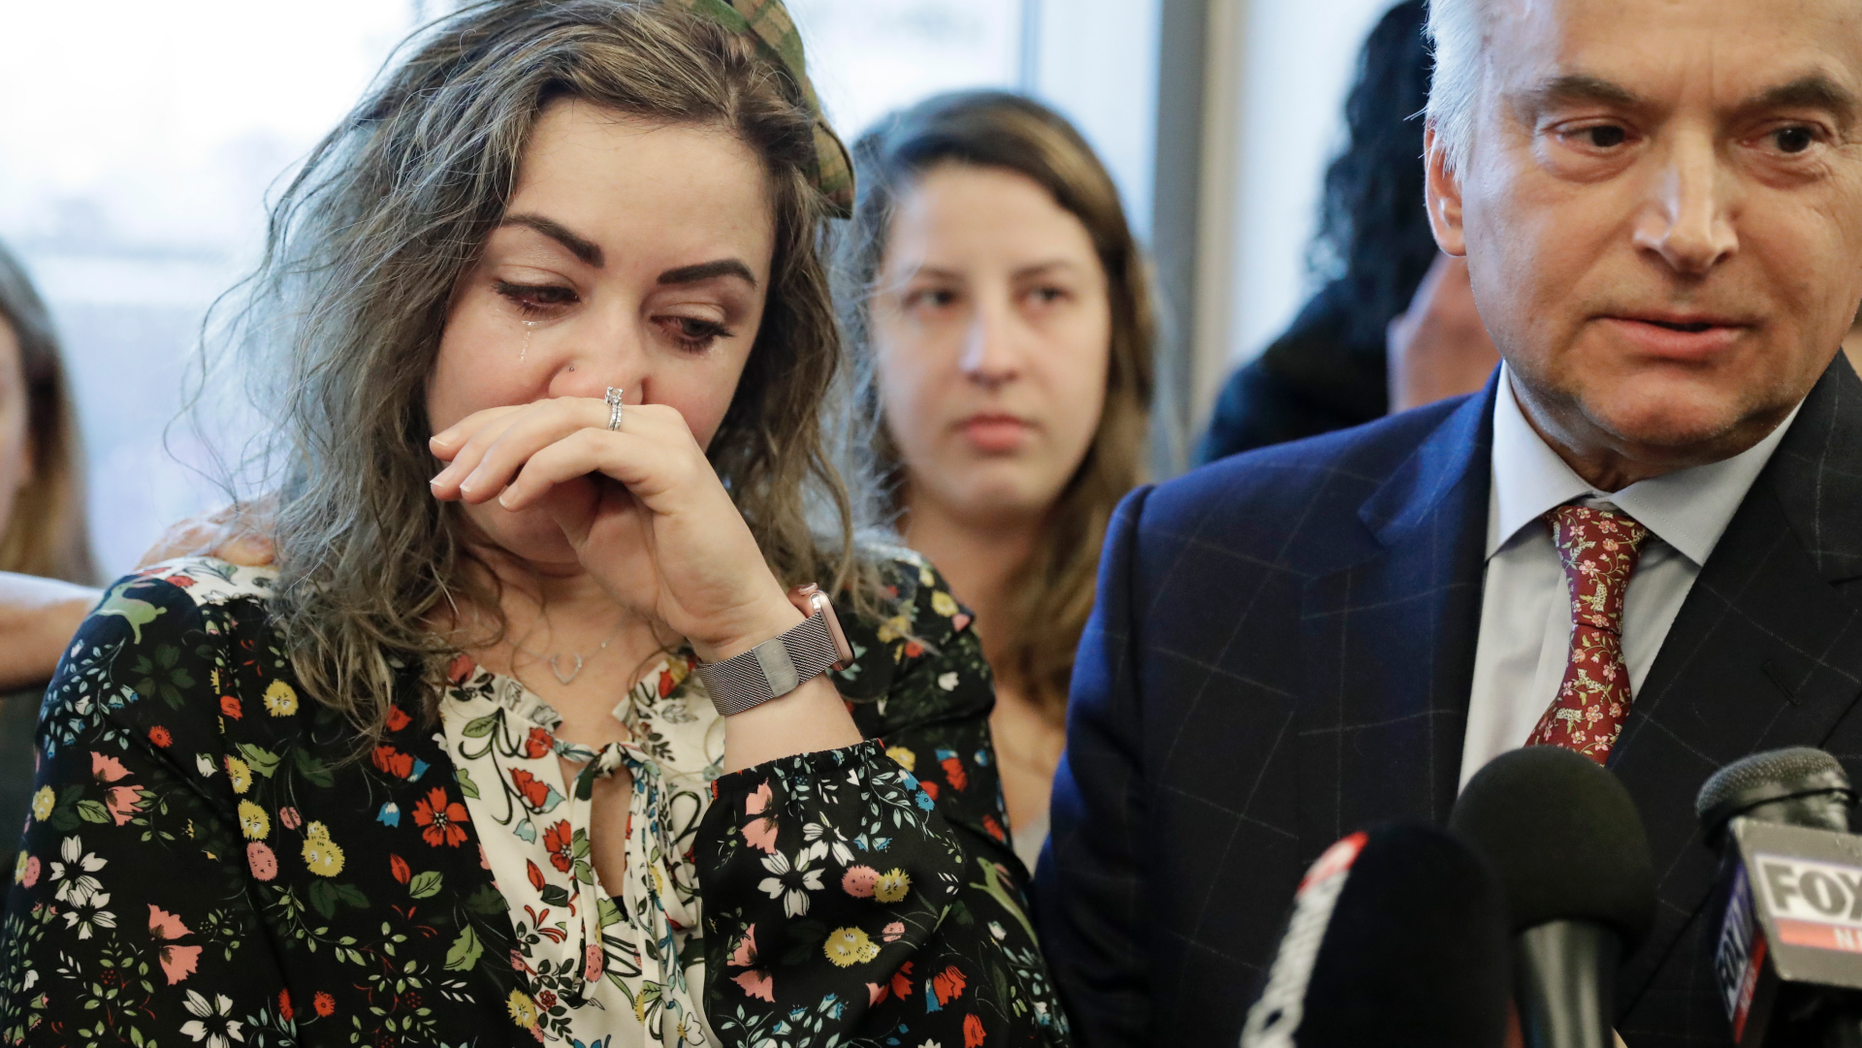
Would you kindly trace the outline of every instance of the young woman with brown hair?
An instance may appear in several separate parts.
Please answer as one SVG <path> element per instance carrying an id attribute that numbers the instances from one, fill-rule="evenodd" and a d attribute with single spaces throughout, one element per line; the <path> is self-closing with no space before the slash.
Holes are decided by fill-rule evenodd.
<path id="1" fill-rule="evenodd" d="M 118 581 L 79 632 L 48 692 L 39 730 L 40 777 L 0 947 L 0 1036 L 22 1044 L 272 1043 L 690 1045 L 1053 1044 L 1067 1038 L 1021 905 L 1022 876 L 1006 841 L 987 729 L 989 672 L 944 583 L 921 558 L 855 543 L 857 477 L 834 466 L 821 418 L 842 354 L 818 246 L 825 217 L 850 203 L 845 154 L 817 115 L 788 15 L 774 0 L 496 0 L 440 21 L 311 157 L 278 206 L 239 347 L 252 375 L 276 380 L 260 404 L 279 428 L 272 569 L 185 557 Z M 973 787 L 933 795 L 879 747 L 950 754 L 944 767 Z"/>
<path id="2" fill-rule="evenodd" d="M 49 312 L 18 261 L 0 246 L 0 522 L 0 571 L 86 584 L 94 583 L 96 571 L 89 545 L 81 441 L 72 395 Z"/>
<path id="3" fill-rule="evenodd" d="M 845 314 L 862 353 L 866 384 L 861 403 L 878 425 L 872 444 L 892 482 L 886 495 L 904 541 L 944 569 L 957 596 L 975 610 L 984 652 L 996 675 L 997 703 L 991 722 L 1017 852 L 1031 868 L 1045 834 L 1050 783 L 1063 746 L 1065 708 L 1073 655 L 1092 606 L 1101 539 L 1117 501 L 1143 478 L 1152 375 L 1153 318 L 1146 270 L 1110 176 L 1084 140 L 1064 118 L 1025 97 L 983 90 L 935 97 L 889 118 L 855 144 L 860 191 L 846 248 Z M 914 753 L 918 774 L 935 781 L 939 770 Z"/>
<path id="4" fill-rule="evenodd" d="M 81 439 L 71 389 L 50 314 L 19 260 L 0 246 L 0 523 L 0 662 L 0 690 L 44 684 L 59 651 L 96 596 L 96 570 L 89 544 Z"/>
<path id="5" fill-rule="evenodd" d="M 63 353 L 50 313 L 20 261 L 0 245 L 0 523 L 0 692 L 10 692 L 0 713 L 0 778 L 22 753 L 29 767 L 30 729 L 40 695 L 70 637 L 102 594 L 90 544 L 82 438 Z M 241 530 L 224 534 L 200 521 L 189 521 L 170 531 L 150 554 L 152 558 L 180 542 L 185 549 L 201 539 L 215 544 L 240 563 L 264 564 L 270 555 L 262 540 Z M 0 798 L 0 826 L 13 809 Z M 5 721 L 10 716 L 24 721 L 24 735 Z M 31 709 L 15 713 L 14 700 Z"/>
<path id="6" fill-rule="evenodd" d="M 94 598 L 95 569 L 89 543 L 80 433 L 60 346 L 46 306 L 17 258 L 0 246 L 0 523 L 0 659 L 19 663 L 13 674 L 0 673 L 0 826 L 18 826 L 24 819 L 31 790 L 32 735 L 43 687 L 54 661 Z M 12 861 L 14 839 L 0 840 L 0 859 Z"/>

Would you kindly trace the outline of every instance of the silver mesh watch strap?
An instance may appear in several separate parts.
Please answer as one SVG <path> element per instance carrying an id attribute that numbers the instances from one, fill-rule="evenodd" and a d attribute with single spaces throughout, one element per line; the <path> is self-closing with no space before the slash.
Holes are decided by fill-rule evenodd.
<path id="1" fill-rule="evenodd" d="M 695 668 L 720 716 L 731 716 L 787 693 L 833 666 L 839 660 L 834 640 L 823 613 L 818 613 L 782 635 L 765 642 L 748 651 L 716 663 L 701 663 Z"/>

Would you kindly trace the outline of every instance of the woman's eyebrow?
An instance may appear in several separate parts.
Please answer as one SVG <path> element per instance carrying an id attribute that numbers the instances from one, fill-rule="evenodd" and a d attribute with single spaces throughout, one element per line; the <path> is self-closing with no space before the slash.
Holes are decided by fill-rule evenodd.
<path id="1" fill-rule="evenodd" d="M 895 283 L 902 284 L 915 279 L 925 278 L 960 283 L 966 281 L 966 275 L 962 270 L 942 267 L 930 264 L 925 264 L 914 268 L 901 267 L 899 278 Z"/>
<path id="2" fill-rule="evenodd" d="M 558 242 L 582 262 L 594 268 L 602 268 L 605 264 L 604 254 L 599 245 L 574 233 L 556 221 L 540 215 L 528 214 L 507 215 L 500 226 L 520 226 L 532 229 Z"/>
<path id="3" fill-rule="evenodd" d="M 674 285 L 695 283 L 721 276 L 736 276 L 755 288 L 757 282 L 749 267 L 739 259 L 729 258 L 666 270 L 659 275 L 656 282 L 661 285 Z"/>
<path id="4" fill-rule="evenodd" d="M 1072 271 L 1080 268 L 1073 260 L 1061 258 L 1046 260 L 1028 264 L 1017 268 L 1012 275 L 1016 278 L 1025 278 L 1043 275 L 1050 273 Z"/>

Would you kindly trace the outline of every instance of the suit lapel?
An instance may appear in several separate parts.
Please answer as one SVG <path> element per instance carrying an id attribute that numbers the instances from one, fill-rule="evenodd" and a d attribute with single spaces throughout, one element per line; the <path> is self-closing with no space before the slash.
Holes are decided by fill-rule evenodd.
<path id="1" fill-rule="evenodd" d="M 1313 579 L 1303 594 L 1301 630 L 1306 686 L 1296 719 L 1300 765 L 1300 850 L 1309 860 L 1343 834 L 1375 821 L 1401 817 L 1443 820 L 1456 792 L 1479 618 L 1495 383 L 1471 398 L 1449 416 L 1361 507 L 1359 516 L 1381 549 L 1369 559 Z"/>
<path id="2" fill-rule="evenodd" d="M 1862 691 L 1862 612 L 1833 585 L 1862 572 L 1862 384 L 1840 354 L 1811 394 L 1692 587 L 1635 702 L 1610 764 L 1636 800 L 1649 835 L 1661 899 L 1655 931 L 1619 977 L 1622 1011 L 1630 1009 L 1709 897 L 1717 864 L 1698 832 L 1692 801 L 1711 772 L 1747 754 L 1792 745 L 1822 745 Z"/>

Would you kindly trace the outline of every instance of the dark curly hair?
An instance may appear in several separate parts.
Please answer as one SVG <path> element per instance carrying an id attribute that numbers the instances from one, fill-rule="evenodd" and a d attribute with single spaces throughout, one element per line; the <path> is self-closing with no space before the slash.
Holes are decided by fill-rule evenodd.
<path id="1" fill-rule="evenodd" d="M 1327 279 L 1327 285 L 1313 300 L 1347 312 L 1346 342 L 1382 353 L 1388 321 L 1404 311 L 1437 253 L 1424 204 L 1423 125 L 1421 113 L 1427 103 L 1431 63 L 1423 31 L 1427 8 L 1422 0 L 1404 0 L 1386 11 L 1369 35 L 1360 54 L 1358 76 L 1345 103 L 1348 143 L 1326 171 L 1319 229 L 1308 258 L 1313 270 Z"/>

